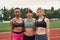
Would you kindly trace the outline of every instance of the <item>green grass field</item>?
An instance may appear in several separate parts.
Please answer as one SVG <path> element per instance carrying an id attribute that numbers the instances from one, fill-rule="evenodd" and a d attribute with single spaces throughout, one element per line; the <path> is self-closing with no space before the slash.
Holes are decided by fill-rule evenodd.
<path id="1" fill-rule="evenodd" d="M 0 32 L 8 32 L 9 31 L 10 27 L 9 23 L 0 23 Z"/>
<path id="2" fill-rule="evenodd" d="M 8 32 L 10 28 L 10 24 L 8 23 L 0 23 L 0 32 Z M 50 29 L 55 28 L 60 28 L 60 22 L 50 22 Z"/>
<path id="3" fill-rule="evenodd" d="M 60 28 L 60 22 L 50 22 L 50 29 L 56 28 Z"/>

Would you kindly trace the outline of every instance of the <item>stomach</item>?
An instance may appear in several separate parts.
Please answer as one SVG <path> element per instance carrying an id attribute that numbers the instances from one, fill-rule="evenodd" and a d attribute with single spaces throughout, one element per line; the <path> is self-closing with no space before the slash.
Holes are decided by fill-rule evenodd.
<path id="1" fill-rule="evenodd" d="M 41 27 L 37 27 L 36 32 L 36 34 L 43 35 L 41 34 L 46 34 L 46 28 Z"/>
<path id="2" fill-rule="evenodd" d="M 23 30 L 23 28 L 21 27 L 17 27 L 13 29 L 13 32 L 22 32 Z"/>
<path id="3" fill-rule="evenodd" d="M 25 30 L 24 34 L 27 36 L 33 36 L 34 34 L 33 28 L 25 28 Z"/>

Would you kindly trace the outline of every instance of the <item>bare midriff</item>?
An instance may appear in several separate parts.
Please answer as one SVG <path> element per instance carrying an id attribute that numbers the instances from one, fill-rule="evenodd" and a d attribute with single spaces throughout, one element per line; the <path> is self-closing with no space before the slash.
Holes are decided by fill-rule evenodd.
<path id="1" fill-rule="evenodd" d="M 33 36 L 34 34 L 34 32 L 32 28 L 25 28 L 25 30 L 24 34 L 27 36 Z"/>
<path id="2" fill-rule="evenodd" d="M 41 34 L 46 34 L 46 28 L 41 27 L 37 27 L 36 34 L 43 35 Z"/>
<path id="3" fill-rule="evenodd" d="M 15 27 L 13 30 L 13 32 L 22 32 L 23 30 L 22 29 L 24 28 L 20 27 Z"/>

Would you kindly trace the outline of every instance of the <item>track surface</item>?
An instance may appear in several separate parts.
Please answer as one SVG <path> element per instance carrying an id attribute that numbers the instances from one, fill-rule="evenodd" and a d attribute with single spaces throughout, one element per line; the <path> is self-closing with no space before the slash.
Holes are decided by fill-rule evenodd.
<path id="1" fill-rule="evenodd" d="M 60 40 L 60 29 L 51 29 L 50 32 L 50 40 Z M 10 33 L 8 32 L 0 32 L 0 40 L 10 40 Z"/>

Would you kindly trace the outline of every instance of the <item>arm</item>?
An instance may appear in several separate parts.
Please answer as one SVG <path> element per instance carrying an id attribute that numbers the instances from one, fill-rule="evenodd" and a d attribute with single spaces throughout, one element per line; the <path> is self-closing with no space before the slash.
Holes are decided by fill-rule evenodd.
<path id="1" fill-rule="evenodd" d="M 47 36 L 48 40 L 50 40 L 50 30 L 49 29 L 50 23 L 48 18 L 46 18 L 47 30 Z"/>
<path id="2" fill-rule="evenodd" d="M 10 38 L 12 38 L 11 34 L 12 36 L 13 24 L 12 20 L 11 19 L 10 24 Z"/>
<path id="3" fill-rule="evenodd" d="M 13 24 L 12 19 L 10 22 L 10 32 L 12 32 Z"/>
<path id="4" fill-rule="evenodd" d="M 24 28 L 23 26 L 23 32 L 25 32 L 25 20 L 23 18 L 23 24 Z"/>
<path id="5" fill-rule="evenodd" d="M 33 30 L 34 28 L 34 32 L 36 32 L 36 19 L 34 19 L 34 23 L 35 23 Z"/>

